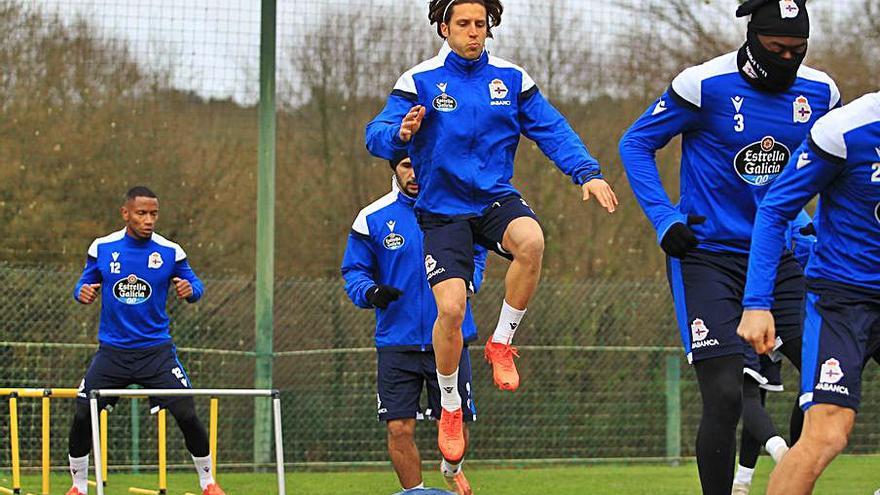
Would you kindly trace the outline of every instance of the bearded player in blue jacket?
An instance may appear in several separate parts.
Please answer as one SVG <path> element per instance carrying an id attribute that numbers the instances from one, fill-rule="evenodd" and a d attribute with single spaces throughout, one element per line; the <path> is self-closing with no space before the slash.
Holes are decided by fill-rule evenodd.
<path id="1" fill-rule="evenodd" d="M 88 398 L 92 389 L 125 388 L 132 383 L 149 388 L 186 389 L 193 387 L 179 359 L 169 331 L 169 318 L 166 312 L 167 294 L 172 285 L 178 298 L 194 304 L 202 297 L 204 291 L 202 283 L 191 268 L 183 248 L 154 232 L 159 213 L 158 197 L 147 187 L 134 187 L 126 193 L 121 211 L 126 228 L 95 240 L 88 249 L 86 265 L 73 293 L 74 300 L 85 305 L 93 304 L 100 296 L 102 302 L 98 337 L 99 348 L 78 390 L 75 413 L 69 437 L 69 459 L 73 485 L 66 495 L 85 495 L 87 490 L 89 455 L 91 448 L 91 424 Z M 154 408 L 166 408 L 175 418 L 184 436 L 186 445 L 193 458 L 203 495 L 223 495 L 223 491 L 213 479 L 207 431 L 197 415 L 193 397 L 158 397 L 149 399 Z M 101 398 L 98 407 L 115 404 L 117 398 Z"/>
<path id="2" fill-rule="evenodd" d="M 808 286 L 803 351 L 800 404 L 807 411 L 802 436 L 772 474 L 768 488 L 768 495 L 798 495 L 811 493 L 816 480 L 825 468 L 846 446 L 860 404 L 862 371 L 880 335 L 880 173 L 880 93 L 872 93 L 830 113 L 816 124 L 778 181 L 772 186 L 761 204 L 756 220 L 739 333 L 761 353 L 767 352 L 775 340 L 777 325 L 769 309 L 775 303 L 772 282 L 777 272 L 785 223 L 816 195 L 820 197 L 815 225 L 817 242 L 806 272 Z"/>
<path id="3" fill-rule="evenodd" d="M 524 69 L 489 54 L 484 47 L 493 27 L 500 25 L 503 8 L 500 0 L 432 0 L 429 5 L 429 19 L 445 42 L 439 54 L 401 75 L 382 112 L 366 127 L 366 145 L 373 155 L 386 159 L 409 155 L 422 187 L 415 206 L 425 238 L 425 268 L 439 311 L 432 333 L 444 411 L 438 436 L 439 447 L 445 458 L 455 462 L 464 452 L 460 397 L 456 387 L 457 364 L 462 348 L 461 326 L 465 315 L 468 286 L 473 277 L 473 245 L 479 243 L 512 261 L 505 279 L 505 297 L 496 329 L 486 345 L 485 354 L 492 365 L 495 384 L 503 390 L 516 390 L 520 379 L 513 361 L 516 351 L 510 344 L 539 281 L 545 240 L 536 215 L 512 184 L 514 158 L 521 134 L 535 141 L 543 152 L 583 190 L 584 201 L 595 195 L 602 206 L 612 213 L 618 202 L 610 186 L 603 180 L 598 164 L 561 114 L 547 102 Z"/>
<path id="4" fill-rule="evenodd" d="M 635 122 L 620 141 L 620 153 L 632 188 L 639 203 L 656 230 L 658 242 L 667 255 L 668 275 L 685 352 L 697 375 L 704 407 L 695 445 L 703 493 L 730 495 L 733 476 L 736 430 L 742 406 L 743 362 L 744 342 L 735 332 L 739 319 L 755 211 L 768 186 L 777 178 L 815 121 L 839 104 L 840 96 L 836 85 L 826 74 L 802 65 L 807 50 L 810 27 L 805 0 L 749 0 L 738 7 L 737 16 L 750 16 L 746 43 L 738 50 L 685 70 L 674 79 L 668 91 Z M 790 252 L 785 253 L 775 287 L 776 303 L 773 308 L 779 324 L 779 350 L 799 369 L 801 319 L 805 287 L 802 270 Z M 660 180 L 655 155 L 676 135 L 682 135 L 680 202 L 673 206 Z"/>
<path id="5" fill-rule="evenodd" d="M 438 311 L 422 270 L 423 236 L 417 222 L 414 206 L 419 189 L 410 158 L 390 161 L 394 174 L 391 192 L 361 210 L 352 227 L 342 265 L 346 291 L 353 302 L 361 308 L 375 309 L 376 319 L 375 341 L 378 353 L 377 379 L 378 417 L 387 424 L 389 454 L 403 490 L 423 488 L 420 457 L 414 439 L 416 418 L 424 416 L 435 420 L 443 414 L 432 343 L 432 329 Z M 458 390 L 465 405 L 465 421 L 476 421 L 476 411 L 472 396 L 470 359 L 465 345 L 459 360 Z M 461 467 L 462 462 L 452 463 L 443 458 L 441 471 L 448 485 L 459 495 L 471 495 L 472 491 Z M 474 256 L 474 291 L 480 289 L 487 250 L 478 246 Z M 467 344 L 477 338 L 476 326 L 468 307 L 462 326 L 463 341 Z M 422 413 L 420 398 L 423 385 L 427 390 L 427 409 Z"/>

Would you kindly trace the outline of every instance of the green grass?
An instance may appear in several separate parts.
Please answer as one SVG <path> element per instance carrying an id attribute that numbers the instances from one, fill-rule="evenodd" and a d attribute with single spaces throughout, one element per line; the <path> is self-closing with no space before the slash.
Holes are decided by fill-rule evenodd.
<path id="1" fill-rule="evenodd" d="M 700 493 L 695 463 L 687 463 L 678 467 L 639 464 L 629 465 L 621 464 L 559 467 L 509 468 L 474 467 L 467 470 L 469 479 L 477 495 L 585 495 L 688 495 Z M 287 478 L 288 493 L 292 495 L 388 495 L 399 490 L 396 479 L 390 468 L 386 471 L 356 472 L 290 472 Z M 845 456 L 836 460 L 820 480 L 815 491 L 816 495 L 872 495 L 880 486 L 880 478 L 877 474 L 880 458 L 873 456 Z M 220 482 L 229 495 L 268 495 L 276 493 L 273 474 L 221 473 Z M 125 495 L 129 486 L 155 489 L 156 475 L 125 475 L 112 473 L 106 495 Z M 169 495 L 181 495 L 186 491 L 198 493 L 195 473 L 172 473 L 169 477 Z M 771 463 L 768 457 L 761 457 L 752 494 L 763 494 Z M 69 476 L 62 474 L 53 474 L 51 493 L 62 495 L 69 486 Z M 24 492 L 40 493 L 38 476 L 24 476 Z M 442 487 L 443 483 L 438 472 L 425 472 L 426 485 Z M 10 483 L 8 473 L 1 473 L 0 485 L 8 487 Z"/>

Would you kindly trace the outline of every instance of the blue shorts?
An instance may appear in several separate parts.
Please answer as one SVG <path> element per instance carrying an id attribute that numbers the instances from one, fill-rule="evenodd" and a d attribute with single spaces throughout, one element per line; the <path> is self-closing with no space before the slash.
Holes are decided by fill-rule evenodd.
<path id="1" fill-rule="evenodd" d="M 866 362 L 876 350 L 872 348 L 880 337 L 880 293 L 828 281 L 810 280 L 807 298 L 804 331 L 800 405 L 805 410 L 817 403 L 837 405 L 858 411 L 861 395 L 861 376 Z"/>
<path id="2" fill-rule="evenodd" d="M 378 353 L 377 384 L 378 417 L 381 422 L 398 419 L 438 419 L 442 411 L 440 403 L 440 391 L 436 374 L 436 364 L 433 351 L 401 351 L 380 349 Z M 472 394 L 472 376 L 468 348 L 464 346 L 459 364 L 459 372 L 458 387 L 462 402 L 463 417 L 465 421 L 476 421 L 476 409 Z M 420 401 L 423 385 L 427 390 L 427 407 L 421 408 Z"/>
<path id="3" fill-rule="evenodd" d="M 759 387 L 765 390 L 777 392 L 784 391 L 781 373 L 782 361 L 781 363 L 782 356 L 778 352 L 774 353 L 770 356 L 764 355 L 758 355 L 752 346 L 744 343 L 745 346 L 743 355 L 744 359 L 744 374 L 750 377 L 758 383 Z"/>
<path id="4" fill-rule="evenodd" d="M 682 260 L 667 257 L 667 272 L 682 340 L 689 363 L 719 357 L 744 353 L 745 341 L 735 334 L 743 311 L 742 305 L 748 261 L 748 255 L 725 253 L 714 253 L 696 250 L 691 252 Z M 781 260 L 774 292 L 775 301 L 771 310 L 775 319 L 777 335 L 776 349 L 785 342 L 801 337 L 802 331 L 805 282 L 802 269 L 791 253 L 786 252 Z"/>
<path id="5" fill-rule="evenodd" d="M 479 216 L 467 218 L 440 216 L 424 213 L 418 215 L 419 224 L 424 234 L 425 266 L 429 284 L 433 286 L 448 279 L 459 278 L 471 284 L 474 273 L 474 245 L 478 244 L 512 261 L 512 255 L 502 247 L 503 236 L 509 224 L 517 218 L 528 217 L 538 220 L 537 216 L 528 204 L 520 196 L 508 196 L 495 202 Z"/>
<path id="6" fill-rule="evenodd" d="M 192 386 L 184 368 L 177 357 L 176 348 L 173 344 L 169 343 L 154 347 L 142 349 L 122 349 L 101 345 L 94 357 L 78 389 L 77 401 L 88 404 L 90 391 L 94 389 L 124 388 L 135 383 L 145 388 L 164 389 L 190 389 Z M 151 407 L 164 407 L 186 397 L 150 397 Z M 99 407 L 115 404 L 119 398 L 100 398 Z"/>

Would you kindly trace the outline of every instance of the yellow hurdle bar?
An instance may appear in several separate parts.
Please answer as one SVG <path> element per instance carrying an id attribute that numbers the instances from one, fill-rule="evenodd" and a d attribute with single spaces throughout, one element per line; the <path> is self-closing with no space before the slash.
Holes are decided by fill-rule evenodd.
<path id="1" fill-rule="evenodd" d="M 42 396 L 42 419 L 41 423 L 42 431 L 42 461 L 41 465 L 42 479 L 42 495 L 49 495 L 50 489 L 50 420 L 51 411 L 50 408 L 51 401 L 48 395 Z"/>
<path id="2" fill-rule="evenodd" d="M 167 475 L 166 452 L 166 411 L 164 408 L 159 410 L 158 415 L 158 444 L 159 482 L 159 493 L 163 495 L 167 493 Z"/>
<path id="3" fill-rule="evenodd" d="M 21 490 L 20 477 L 19 439 L 18 424 L 18 409 L 17 402 L 18 398 L 17 393 L 13 392 L 9 398 L 10 424 L 11 458 L 12 466 L 12 489 L 14 494 L 19 494 Z"/>
<path id="4" fill-rule="evenodd" d="M 157 490 L 144 489 L 140 488 L 134 487 L 129 487 L 128 491 L 133 494 L 148 495 L 158 495 L 161 493 Z"/>
<path id="5" fill-rule="evenodd" d="M 102 463 L 103 485 L 106 486 L 108 478 L 108 410 L 102 409 L 100 415 L 100 424 L 101 446 Z"/>
<path id="6" fill-rule="evenodd" d="M 218 416 L 219 400 L 215 397 L 210 398 L 209 427 L 209 452 L 211 456 L 211 472 L 216 481 L 218 474 L 216 469 L 217 459 L 217 444 Z"/>
<path id="7" fill-rule="evenodd" d="M 40 398 L 48 396 L 54 398 L 76 398 L 78 390 L 74 388 L 0 388 L 0 396 L 8 396 L 14 394 L 21 398 Z"/>

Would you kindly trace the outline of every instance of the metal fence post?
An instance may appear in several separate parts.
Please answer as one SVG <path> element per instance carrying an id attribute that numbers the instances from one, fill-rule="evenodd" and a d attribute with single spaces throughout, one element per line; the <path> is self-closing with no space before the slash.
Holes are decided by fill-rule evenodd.
<path id="1" fill-rule="evenodd" d="M 140 419 L 138 399 L 134 398 L 130 401 L 131 445 L 130 459 L 132 466 L 132 472 L 135 474 L 140 474 L 140 468 L 139 456 L 140 446 Z"/>
<path id="2" fill-rule="evenodd" d="M 274 227 L 276 111 L 275 112 L 276 0 L 262 0 L 261 16 L 260 69 L 257 218 L 256 261 L 256 290 L 255 313 L 256 322 L 255 348 L 256 354 L 254 387 L 263 389 L 272 388 L 273 310 L 274 288 Z M 254 463 L 258 465 L 271 462 L 272 429 L 272 406 L 267 401 L 254 400 L 253 451 Z"/>
<path id="3" fill-rule="evenodd" d="M 667 414 L 666 433 L 666 456 L 673 465 L 677 465 L 681 456 L 681 407 L 680 384 L 680 357 L 676 354 L 666 356 L 666 410 Z"/>

